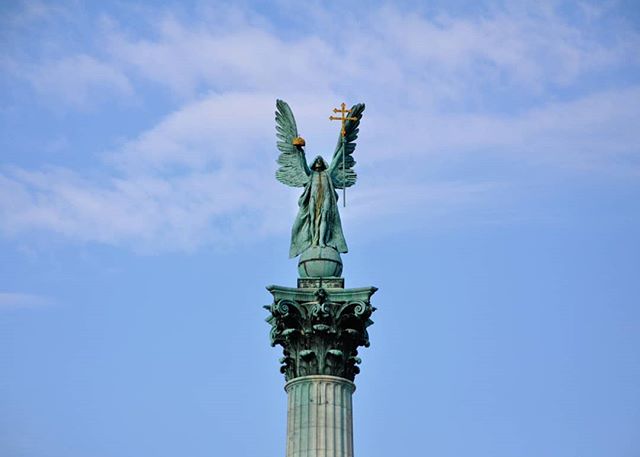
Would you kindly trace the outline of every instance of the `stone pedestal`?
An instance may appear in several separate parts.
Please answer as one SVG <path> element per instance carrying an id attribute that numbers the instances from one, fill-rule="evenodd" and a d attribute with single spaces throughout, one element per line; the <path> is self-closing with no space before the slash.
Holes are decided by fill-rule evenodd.
<path id="1" fill-rule="evenodd" d="M 356 386 L 351 382 L 345 379 L 333 376 L 319 375 L 313 375 L 296 378 L 286 384 L 285 389 L 288 393 L 287 438 L 286 457 L 353 457 L 353 440 L 352 395 Z"/>

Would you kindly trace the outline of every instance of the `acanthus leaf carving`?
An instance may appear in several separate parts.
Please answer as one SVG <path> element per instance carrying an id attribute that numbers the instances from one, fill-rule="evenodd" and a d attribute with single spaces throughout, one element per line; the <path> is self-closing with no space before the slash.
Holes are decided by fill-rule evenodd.
<path id="1" fill-rule="evenodd" d="M 281 370 L 288 381 L 300 376 L 319 374 L 339 376 L 353 381 L 360 370 L 357 365 L 361 363 L 357 350 L 359 346 L 369 347 L 369 337 L 367 329 L 373 322 L 370 317 L 374 309 L 369 302 L 369 297 L 375 292 L 376 288 L 350 289 L 341 289 L 338 294 L 321 288 L 311 294 L 300 289 L 281 288 L 272 285 L 270 289 L 274 296 L 274 303 L 268 308 L 270 315 L 266 320 L 272 326 L 270 334 L 272 346 L 279 345 L 283 347 L 283 353 Z"/>

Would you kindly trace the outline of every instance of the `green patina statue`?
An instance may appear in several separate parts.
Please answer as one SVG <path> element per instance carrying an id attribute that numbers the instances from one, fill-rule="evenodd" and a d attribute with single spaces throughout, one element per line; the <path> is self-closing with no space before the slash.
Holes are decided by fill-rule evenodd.
<path id="1" fill-rule="evenodd" d="M 293 258 L 313 248 L 317 249 L 334 248 L 339 262 L 339 254 L 348 251 L 341 224 L 337 201 L 338 195 L 335 189 L 344 189 L 356 183 L 356 174 L 352 169 L 356 162 L 352 155 L 355 149 L 359 125 L 365 105 L 361 104 L 354 105 L 351 110 L 346 110 L 343 103 L 342 111 L 334 110 L 334 112 L 342 112 L 342 118 L 333 118 L 343 122 L 339 140 L 330 165 L 320 156 L 316 156 L 310 168 L 307 163 L 304 150 L 305 142 L 298 134 L 295 118 L 288 104 L 281 100 L 276 100 L 276 116 L 277 146 L 281 153 L 277 161 L 280 166 L 276 173 L 276 177 L 280 182 L 293 187 L 305 187 L 299 201 L 299 210 L 292 229 L 291 243 L 289 256 Z M 344 113 L 349 113 L 349 117 L 345 117 Z"/>

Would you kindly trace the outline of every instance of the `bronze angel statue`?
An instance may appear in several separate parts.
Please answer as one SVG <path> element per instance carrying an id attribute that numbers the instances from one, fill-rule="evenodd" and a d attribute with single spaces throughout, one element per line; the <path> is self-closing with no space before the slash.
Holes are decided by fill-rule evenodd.
<path id="1" fill-rule="evenodd" d="M 290 253 L 292 259 L 312 247 L 330 247 L 343 254 L 348 251 L 341 224 L 337 201 L 338 197 L 336 190 L 352 186 L 356 181 L 356 174 L 353 170 L 355 163 L 353 156 L 361 118 L 365 107 L 363 103 L 354 105 L 349 113 L 349 120 L 345 121 L 330 165 L 320 156 L 315 157 L 310 167 L 307 163 L 304 150 L 305 142 L 298 134 L 296 123 L 292 112 L 288 104 L 281 100 L 276 100 L 276 118 L 277 146 L 281 153 L 277 161 L 280 166 L 276 173 L 276 178 L 281 182 L 292 187 L 305 187 L 298 202 L 299 210 L 292 229 Z"/>

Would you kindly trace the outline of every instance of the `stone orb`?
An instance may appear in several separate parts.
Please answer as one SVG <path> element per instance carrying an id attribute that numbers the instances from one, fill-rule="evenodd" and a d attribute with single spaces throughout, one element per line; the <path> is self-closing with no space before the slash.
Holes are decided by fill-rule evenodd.
<path id="1" fill-rule="evenodd" d="M 313 278 L 336 277 L 340 277 L 343 267 L 340 254 L 336 249 L 327 246 L 323 247 L 318 246 L 314 246 L 303 252 L 299 259 L 298 270 L 300 278 Z"/>

